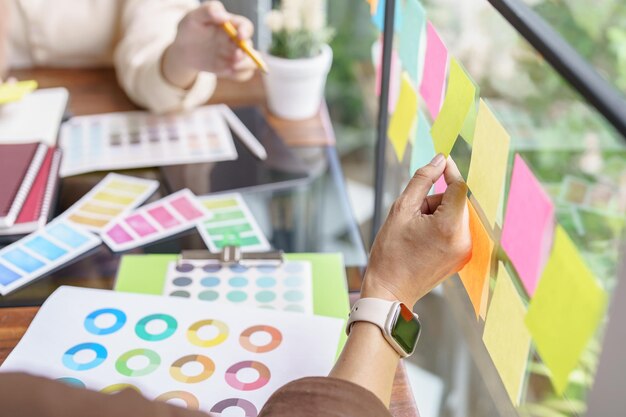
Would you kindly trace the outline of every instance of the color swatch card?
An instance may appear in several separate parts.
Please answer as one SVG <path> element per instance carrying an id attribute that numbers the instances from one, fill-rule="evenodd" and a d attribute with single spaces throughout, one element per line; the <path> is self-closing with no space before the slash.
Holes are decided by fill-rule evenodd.
<path id="1" fill-rule="evenodd" d="M 222 105 L 205 106 L 183 114 L 158 116 L 147 112 L 127 112 L 75 117 L 63 125 L 59 142 L 65 154 L 60 174 L 64 177 L 94 171 L 195 163 L 233 160 L 237 158 L 237 154 L 232 137 L 221 111 Z"/>
<path id="2" fill-rule="evenodd" d="M 0 250 L 0 294 L 5 295 L 29 283 L 66 264 L 99 245 L 102 240 L 80 227 L 75 226 L 63 219 L 58 219 L 50 223 L 43 228 Z"/>
<path id="3" fill-rule="evenodd" d="M 182 262 L 171 262 L 168 266 L 167 276 L 163 290 L 163 295 L 198 299 L 208 301 L 217 301 L 268 309 L 300 312 L 313 314 L 312 271 L 311 263 L 306 261 L 286 261 L 281 265 L 263 265 L 246 267 L 242 265 L 224 266 L 215 261 L 192 261 L 186 260 Z"/>
<path id="4" fill-rule="evenodd" d="M 107 226 L 101 235 L 105 243 L 115 252 L 124 251 L 143 246 L 188 230 L 194 227 L 196 223 L 211 216 L 198 201 L 193 193 L 186 188 L 159 200 L 119 217 Z"/>
<path id="5" fill-rule="evenodd" d="M 211 213 L 212 217 L 198 224 L 198 230 L 208 248 L 213 252 L 220 252 L 224 246 L 238 246 L 244 251 L 266 251 L 271 249 L 269 242 L 260 228 L 240 193 L 214 195 L 198 198 L 203 206 Z"/>
<path id="6" fill-rule="evenodd" d="M 344 320 L 334 318 L 283 313 L 223 304 L 208 304 L 200 301 L 61 286 L 44 304 L 20 342 L 2 365 L 2 371 L 24 371 L 109 393 L 131 386 L 148 398 L 172 403 L 220 415 L 256 417 L 271 394 L 286 383 L 303 377 L 327 375 L 333 364 Z"/>
<path id="7" fill-rule="evenodd" d="M 126 213 L 140 205 L 154 193 L 159 185 L 157 181 L 110 173 L 89 192 L 61 215 L 73 223 L 95 232 L 101 232 L 113 219 Z"/>

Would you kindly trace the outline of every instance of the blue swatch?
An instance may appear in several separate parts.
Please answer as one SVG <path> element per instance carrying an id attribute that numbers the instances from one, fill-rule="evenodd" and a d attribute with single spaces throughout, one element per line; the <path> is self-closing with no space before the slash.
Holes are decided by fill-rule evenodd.
<path id="1" fill-rule="evenodd" d="M 31 273 L 44 266 L 45 264 L 37 259 L 28 254 L 19 248 L 15 248 L 7 252 L 3 255 L 3 258 L 8 261 L 22 270 L 26 272 Z"/>
<path id="2" fill-rule="evenodd" d="M 245 287 L 248 283 L 248 279 L 244 277 L 234 277 L 230 279 L 229 280 L 229 284 L 233 287 L 242 288 L 240 287 Z"/>
<path id="3" fill-rule="evenodd" d="M 46 228 L 46 233 L 58 240 L 74 248 L 78 248 L 87 242 L 89 240 L 84 235 L 74 229 L 71 228 L 64 224 L 59 223 L 50 227 Z"/>
<path id="4" fill-rule="evenodd" d="M 270 288 L 276 285 L 276 279 L 272 277 L 261 277 L 257 279 L 256 283 L 259 287 L 264 288 Z"/>
<path id="5" fill-rule="evenodd" d="M 50 242 L 50 241 L 38 235 L 23 245 L 47 259 L 51 260 L 55 260 L 67 253 L 67 251 Z"/>
<path id="6" fill-rule="evenodd" d="M 10 284 L 21 277 L 20 275 L 11 270 L 4 266 L 5 265 L 0 264 L 0 285 L 4 285 L 5 286 Z"/>
<path id="7" fill-rule="evenodd" d="M 220 279 L 217 277 L 210 276 L 204 278 L 200 281 L 201 285 L 205 287 L 214 287 L 220 284 Z"/>
<path id="8" fill-rule="evenodd" d="M 384 32 L 384 25 L 386 0 L 379 0 L 376 12 L 372 17 L 373 22 L 380 32 Z M 402 12 L 403 14 L 402 5 L 402 0 L 396 0 L 395 4 L 394 23 L 394 31 L 400 32 L 402 28 Z"/>

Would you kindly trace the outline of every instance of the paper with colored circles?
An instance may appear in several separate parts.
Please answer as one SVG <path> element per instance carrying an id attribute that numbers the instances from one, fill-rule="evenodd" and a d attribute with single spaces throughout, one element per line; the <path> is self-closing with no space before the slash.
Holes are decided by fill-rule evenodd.
<path id="1" fill-rule="evenodd" d="M 218 302 L 276 310 L 299 312 L 313 314 L 312 270 L 310 262 L 302 261 L 286 261 L 280 265 L 262 265 L 247 267 L 239 265 L 223 266 L 217 261 L 194 261 L 186 260 L 181 262 L 171 262 L 168 266 L 167 274 L 162 294 L 170 296 L 197 299 L 210 302 Z"/>
<path id="2" fill-rule="evenodd" d="M 332 368 L 344 321 L 334 318 L 294 314 L 193 300 L 70 287 L 62 287 L 51 295 L 40 310 L 22 339 L 2 365 L 2 372 L 21 371 L 63 381 L 72 385 L 109 393 L 116 392 L 126 387 L 134 388 L 147 398 L 164 401 L 218 415 L 223 412 L 255 417 L 272 393 L 290 381 L 309 376 L 325 376 Z"/>

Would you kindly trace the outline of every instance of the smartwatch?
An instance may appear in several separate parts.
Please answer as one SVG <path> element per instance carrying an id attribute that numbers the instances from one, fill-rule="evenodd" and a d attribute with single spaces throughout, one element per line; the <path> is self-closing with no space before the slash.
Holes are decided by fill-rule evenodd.
<path id="1" fill-rule="evenodd" d="M 391 301 L 374 298 L 362 298 L 355 303 L 350 313 L 345 332 L 349 335 L 353 322 L 364 321 L 369 322 L 378 326 L 386 340 L 397 352 L 402 357 L 407 357 L 414 353 L 421 331 L 421 325 L 417 314 L 413 313 L 406 305 L 398 301 Z"/>

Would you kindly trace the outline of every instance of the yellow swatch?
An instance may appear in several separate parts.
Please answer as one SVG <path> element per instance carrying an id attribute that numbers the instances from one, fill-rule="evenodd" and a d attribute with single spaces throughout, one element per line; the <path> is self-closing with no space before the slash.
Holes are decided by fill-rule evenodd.
<path id="1" fill-rule="evenodd" d="M 112 180 L 106 185 L 105 189 L 110 189 L 127 192 L 135 194 L 140 194 L 144 193 L 147 189 L 149 185 L 143 184 L 138 184 L 121 180 Z"/>
<path id="2" fill-rule="evenodd" d="M 507 168 L 510 137 L 481 98 L 479 106 L 470 164 L 467 181 L 467 185 L 478 202 L 492 228 L 498 216 L 498 210 L 501 205 L 502 194 Z"/>
<path id="3" fill-rule="evenodd" d="M 530 335 L 524 323 L 524 317 L 526 313 L 526 309 L 504 265 L 500 262 L 496 282 L 484 329 L 483 340 L 513 405 L 518 406 L 526 370 L 531 340 Z"/>
<path id="4" fill-rule="evenodd" d="M 557 394 L 561 395 L 567 387 L 570 373 L 575 369 L 585 348 L 594 334 L 604 314 L 607 301 L 607 295 L 597 282 L 593 274 L 585 264 L 574 244 L 561 226 L 556 227 L 553 249 L 530 304 L 526 318 L 526 324 L 533 338 L 541 359 L 551 372 L 551 379 Z"/>
<path id="5" fill-rule="evenodd" d="M 486 282 L 488 282 L 491 265 L 491 260 L 494 244 L 479 217 L 471 202 L 468 201 L 469 217 L 469 223 L 472 242 L 472 251 L 471 258 L 459 273 L 459 275 L 472 303 L 477 318 L 480 314 Z"/>
<path id="6" fill-rule="evenodd" d="M 12 83 L 8 83 L 0 84 L 0 104 L 5 104 L 16 101 L 21 100 L 25 95 L 30 93 L 36 89 L 38 85 L 36 81 L 32 80 L 24 81 Z"/>
<path id="7" fill-rule="evenodd" d="M 117 194 L 108 193 L 104 191 L 100 191 L 93 196 L 93 200 L 98 200 L 104 202 L 123 205 L 131 205 L 135 201 L 135 197 L 130 197 Z"/>
<path id="8" fill-rule="evenodd" d="M 416 92 L 407 73 L 403 72 L 401 79 L 400 91 L 397 103 L 389 124 L 388 135 L 398 160 L 402 161 L 413 125 L 417 115 L 418 105 Z"/>
<path id="9" fill-rule="evenodd" d="M 475 85 L 457 61 L 451 57 L 448 83 L 446 95 L 441 110 L 433 124 L 431 131 L 435 147 L 436 152 L 448 156 L 454 145 L 468 115 L 471 109 L 474 104 L 476 89 Z"/>
<path id="10" fill-rule="evenodd" d="M 118 206 L 116 207 L 106 206 L 95 204 L 92 202 L 87 202 L 78 208 L 78 212 L 84 212 L 97 214 L 107 216 L 111 218 L 120 214 L 123 210 L 123 208 Z"/>

